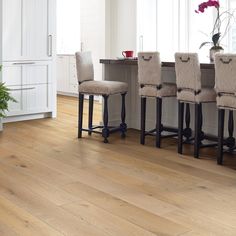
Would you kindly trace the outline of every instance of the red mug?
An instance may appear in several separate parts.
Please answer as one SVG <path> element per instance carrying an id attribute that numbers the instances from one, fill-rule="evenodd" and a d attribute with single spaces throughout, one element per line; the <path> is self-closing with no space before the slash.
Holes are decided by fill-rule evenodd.
<path id="1" fill-rule="evenodd" d="M 134 51 L 123 51 L 122 54 L 125 58 L 132 58 L 134 55 Z"/>

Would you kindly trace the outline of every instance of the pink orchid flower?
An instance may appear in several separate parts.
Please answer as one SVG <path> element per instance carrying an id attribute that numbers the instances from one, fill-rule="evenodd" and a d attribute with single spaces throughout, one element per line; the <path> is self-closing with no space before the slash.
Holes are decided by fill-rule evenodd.
<path id="1" fill-rule="evenodd" d="M 205 9 L 209 7 L 213 7 L 218 8 L 220 7 L 220 4 L 218 0 L 209 0 L 206 2 L 201 3 L 198 7 L 198 10 L 195 10 L 196 13 L 204 13 Z"/>

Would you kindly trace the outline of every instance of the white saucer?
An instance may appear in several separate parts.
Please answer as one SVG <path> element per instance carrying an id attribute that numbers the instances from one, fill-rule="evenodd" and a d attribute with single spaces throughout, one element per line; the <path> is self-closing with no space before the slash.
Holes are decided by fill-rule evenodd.
<path id="1" fill-rule="evenodd" d="M 117 57 L 118 60 L 134 60 L 138 58 L 132 57 Z"/>

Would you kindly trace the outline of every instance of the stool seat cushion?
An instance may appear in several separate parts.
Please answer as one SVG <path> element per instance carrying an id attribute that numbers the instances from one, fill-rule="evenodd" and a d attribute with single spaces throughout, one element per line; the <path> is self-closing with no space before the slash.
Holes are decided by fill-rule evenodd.
<path id="1" fill-rule="evenodd" d="M 157 86 L 149 85 L 145 85 L 139 89 L 139 92 L 140 96 L 147 97 L 161 97 L 159 98 L 166 97 L 175 97 L 177 92 L 176 84 L 168 83 L 163 83 L 160 89 L 157 89 Z"/>
<path id="2" fill-rule="evenodd" d="M 220 108 L 226 108 L 234 110 L 236 110 L 236 96 L 233 94 L 224 94 L 220 96 L 217 96 L 217 106 Z"/>
<path id="3" fill-rule="evenodd" d="M 216 102 L 216 93 L 214 89 L 212 88 L 202 88 L 199 94 L 195 95 L 195 92 L 192 90 L 186 90 L 184 89 L 177 93 L 177 99 L 181 101 L 193 103 L 203 103 L 212 102 Z"/>
<path id="4" fill-rule="evenodd" d="M 79 85 L 79 92 L 84 94 L 97 95 L 109 95 L 122 93 L 126 93 L 128 90 L 128 84 L 124 82 L 112 81 L 85 81 Z"/>

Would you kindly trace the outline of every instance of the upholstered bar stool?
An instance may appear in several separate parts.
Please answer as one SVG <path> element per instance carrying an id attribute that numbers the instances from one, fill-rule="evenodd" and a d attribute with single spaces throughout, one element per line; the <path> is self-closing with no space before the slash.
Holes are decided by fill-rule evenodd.
<path id="1" fill-rule="evenodd" d="M 173 128 L 169 127 L 164 127 L 162 124 L 162 99 L 166 97 L 176 97 L 176 85 L 169 83 L 163 83 L 162 78 L 160 55 L 158 52 L 142 52 L 138 54 L 138 79 L 140 87 L 139 92 L 141 99 L 141 141 L 140 139 L 141 144 L 145 144 L 145 135 L 154 135 L 155 132 L 156 140 L 156 147 L 160 148 L 161 144 L 162 132 L 164 131 L 176 133 L 167 136 L 170 137 L 177 136 L 177 130 Z M 156 125 L 155 129 L 145 132 L 146 115 L 146 98 L 156 98 Z"/>
<path id="2" fill-rule="evenodd" d="M 235 147 L 235 138 L 233 137 L 234 127 L 233 114 L 233 110 L 236 110 L 236 54 L 216 54 L 215 59 L 215 83 L 216 81 L 215 87 L 217 94 L 218 119 L 218 148 L 217 163 L 221 165 L 223 162 L 223 146 L 226 145 L 231 152 Z M 224 140 L 224 128 L 225 110 L 229 110 L 229 118 L 228 125 L 229 137 Z"/>
<path id="3" fill-rule="evenodd" d="M 108 138 L 111 133 L 118 131 L 120 131 L 123 137 L 125 137 L 127 126 L 125 122 L 125 117 L 126 113 L 125 108 L 125 97 L 127 93 L 128 89 L 127 83 L 115 81 L 94 81 L 94 70 L 92 60 L 91 52 L 77 52 L 76 55 L 77 75 L 79 84 L 79 108 L 78 131 L 78 138 L 82 138 L 82 131 L 87 131 L 90 136 L 92 132 L 97 133 L 101 133 L 104 139 L 104 143 L 108 143 Z M 121 94 L 122 99 L 121 118 L 121 123 L 119 127 L 108 127 L 108 99 L 110 95 L 114 95 L 116 94 Z M 93 126 L 93 111 L 94 95 L 98 95 L 103 97 L 104 101 L 103 120 L 103 126 Z M 85 129 L 82 127 L 83 123 L 83 111 L 84 95 L 89 95 L 89 110 L 88 129 Z M 102 129 L 102 132 L 96 130 L 98 129 Z"/>
<path id="4" fill-rule="evenodd" d="M 202 103 L 212 103 L 216 102 L 216 94 L 213 88 L 202 87 L 201 78 L 201 71 L 198 56 L 196 53 L 175 53 L 175 65 L 177 86 L 178 111 L 178 130 L 178 153 L 182 154 L 183 144 L 183 124 L 184 108 L 184 104 L 195 104 L 195 120 L 194 153 L 194 157 L 197 158 L 199 157 L 199 151 L 201 147 L 217 146 L 214 144 L 204 145 L 200 142 L 208 138 L 202 131 Z"/>

